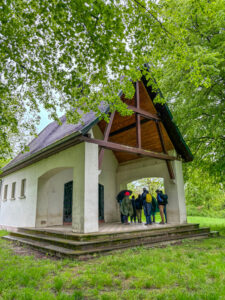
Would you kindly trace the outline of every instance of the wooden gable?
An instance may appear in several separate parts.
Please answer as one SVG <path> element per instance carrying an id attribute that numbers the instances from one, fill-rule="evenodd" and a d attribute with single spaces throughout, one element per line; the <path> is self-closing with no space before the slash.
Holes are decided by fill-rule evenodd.
<path id="1" fill-rule="evenodd" d="M 112 124 L 109 135 L 108 141 L 115 143 L 132 147 L 137 147 L 137 136 L 136 117 L 136 113 L 130 116 L 126 116 L 122 117 L 117 111 L 114 116 Z M 160 138 L 159 131 L 155 120 L 147 118 L 140 116 L 141 131 L 141 147 L 142 149 L 156 152 L 161 153 L 165 153 Z M 140 109 L 158 117 L 160 119 L 153 103 L 142 81 L 138 83 L 139 85 Z M 119 163 L 122 163 L 131 160 L 139 158 L 141 156 L 136 154 L 117 151 L 113 151 Z M 175 149 L 171 141 L 163 124 L 159 121 L 158 125 L 160 128 L 165 147 L 166 152 Z M 124 98 L 124 95 L 121 96 L 122 101 L 131 106 L 134 107 L 136 106 L 135 97 L 131 100 Z M 98 124 L 103 134 L 104 134 L 107 124 L 103 119 Z"/>

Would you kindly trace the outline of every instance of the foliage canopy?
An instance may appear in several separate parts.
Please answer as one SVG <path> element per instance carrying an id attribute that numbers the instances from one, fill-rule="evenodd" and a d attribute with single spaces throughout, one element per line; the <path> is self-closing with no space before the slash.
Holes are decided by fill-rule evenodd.
<path id="1" fill-rule="evenodd" d="M 197 161 L 205 163 L 215 175 L 224 178 L 225 161 L 224 157 L 225 135 L 224 130 L 225 118 L 224 89 L 225 67 L 224 61 L 225 53 L 225 9 L 223 0 L 106 0 L 76 0 L 43 1 L 29 0 L 4 0 L 1 5 L 0 18 L 1 33 L 0 66 L 1 79 L 0 94 L 1 98 L 0 109 L 0 137 L 1 141 L 0 150 L 2 157 L 7 157 L 11 151 L 10 138 L 26 128 L 32 132 L 39 117 L 40 105 L 43 105 L 53 119 L 58 119 L 57 108 L 66 111 L 68 122 L 77 122 L 83 113 L 93 109 L 98 116 L 106 118 L 98 107 L 103 100 L 109 105 L 111 110 L 117 110 L 123 115 L 128 113 L 125 105 L 119 100 L 118 91 L 123 90 L 127 98 L 132 98 L 134 91 L 132 81 L 138 80 L 143 73 L 155 89 L 160 88 L 165 98 L 172 106 L 178 124 L 197 156 Z M 144 66 L 148 62 L 150 73 Z"/>

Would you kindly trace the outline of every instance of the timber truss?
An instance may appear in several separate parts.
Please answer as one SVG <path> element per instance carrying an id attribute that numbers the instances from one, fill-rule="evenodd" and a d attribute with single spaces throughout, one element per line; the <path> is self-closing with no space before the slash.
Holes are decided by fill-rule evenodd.
<path id="1" fill-rule="evenodd" d="M 80 139 L 87 142 L 96 144 L 100 146 L 99 155 L 99 169 L 101 169 L 105 149 L 109 149 L 115 151 L 126 152 L 138 155 L 144 157 L 150 157 L 158 159 L 165 160 L 167 165 L 168 171 L 171 179 L 175 178 L 172 166 L 171 161 L 179 159 L 177 157 L 169 155 L 166 149 L 161 127 L 160 125 L 161 121 L 160 117 L 158 115 L 150 113 L 140 108 L 140 103 L 139 82 L 136 82 L 135 102 L 135 106 L 128 105 L 128 108 L 134 112 L 136 119 L 136 123 L 118 130 L 120 132 L 125 131 L 133 127 L 136 127 L 136 147 L 132 147 L 112 142 L 109 141 L 109 137 L 118 133 L 116 132 L 110 133 L 114 118 L 116 112 L 112 112 L 110 118 L 109 122 L 105 129 L 103 140 L 96 139 L 86 136 L 82 136 Z M 159 138 L 163 152 L 162 153 L 156 152 L 151 151 L 143 149 L 141 143 L 141 124 L 149 121 L 150 120 L 154 121 L 156 125 Z M 141 117 L 145 119 L 141 120 Z"/>

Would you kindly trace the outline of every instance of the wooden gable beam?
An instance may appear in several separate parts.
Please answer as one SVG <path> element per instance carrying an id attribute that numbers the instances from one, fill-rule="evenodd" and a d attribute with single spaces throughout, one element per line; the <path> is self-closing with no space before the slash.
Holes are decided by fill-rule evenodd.
<path id="1" fill-rule="evenodd" d="M 96 144 L 103 148 L 113 150 L 113 151 L 128 152 L 134 154 L 139 154 L 143 156 L 151 157 L 164 160 L 179 160 L 177 157 L 168 155 L 169 154 L 160 153 L 142 149 L 119 144 L 107 141 L 95 139 L 89 137 L 83 136 L 82 136 L 78 138 L 81 142 L 82 141 Z"/>
<path id="2" fill-rule="evenodd" d="M 163 152 L 166 154 L 168 154 L 167 149 L 166 151 L 165 143 L 164 141 L 162 132 L 159 122 L 156 122 L 156 125 L 160 140 Z M 170 161 L 166 160 L 166 162 L 169 174 L 171 179 L 175 179 L 175 175 L 174 174 L 172 165 Z"/>
<path id="3" fill-rule="evenodd" d="M 133 123 L 129 125 L 128 125 L 125 127 L 123 127 L 110 133 L 109 137 L 111 137 L 119 134 L 134 128 L 136 127 L 136 123 L 137 122 Z M 149 119 L 144 119 L 139 122 L 142 124 L 153 121 Z"/>
<path id="4" fill-rule="evenodd" d="M 105 129 L 104 136 L 104 141 L 106 142 L 108 140 L 109 136 L 113 121 L 115 114 L 115 112 L 113 112 L 110 117 L 110 120 L 108 124 Z M 102 148 L 101 148 L 99 152 L 99 171 L 101 168 L 104 155 L 104 150 L 106 149 Z"/>
<path id="5" fill-rule="evenodd" d="M 159 122 L 160 118 L 155 114 L 153 114 L 146 111 L 140 108 L 134 107 L 136 106 L 128 105 L 127 108 L 135 112 L 148 119 L 154 120 L 158 120 Z"/>
<path id="6" fill-rule="evenodd" d="M 141 148 L 141 122 L 140 117 L 141 117 L 139 113 L 136 113 L 136 146 L 139 148 Z M 136 108 L 139 110 L 140 108 L 140 98 L 139 87 L 139 83 L 137 80 L 136 84 L 135 99 Z"/>

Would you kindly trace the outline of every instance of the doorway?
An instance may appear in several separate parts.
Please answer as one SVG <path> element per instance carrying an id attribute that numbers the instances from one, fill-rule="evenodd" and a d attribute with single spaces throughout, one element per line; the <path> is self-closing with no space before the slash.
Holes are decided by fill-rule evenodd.
<path id="1" fill-rule="evenodd" d="M 98 188 L 99 186 L 99 220 L 100 222 L 104 222 L 104 186 L 101 184 L 99 184 Z"/>
<path id="2" fill-rule="evenodd" d="M 155 199 L 156 200 L 157 199 L 157 195 L 156 191 L 157 189 L 163 191 L 163 193 L 165 192 L 164 183 L 164 179 L 159 177 L 146 177 L 148 178 L 144 178 L 136 180 L 135 180 L 127 184 L 127 189 L 132 191 L 134 196 L 136 198 L 143 193 L 143 188 L 146 188 L 149 192 Z M 155 203 L 154 208 L 154 210 L 152 205 L 152 221 L 157 223 L 158 221 L 158 224 L 161 220 L 158 204 L 154 201 L 152 202 Z M 144 209 L 142 211 L 142 220 L 145 220 Z M 167 221 L 167 215 L 165 209 L 165 218 Z"/>
<path id="3" fill-rule="evenodd" d="M 73 181 L 71 181 L 64 184 L 64 198 L 63 215 L 63 224 L 68 224 L 68 225 L 72 224 L 72 203 L 73 185 Z"/>

